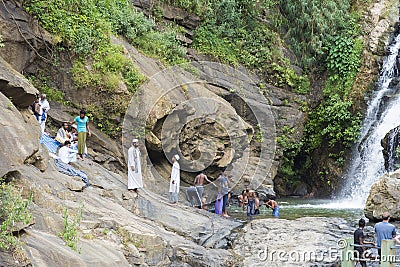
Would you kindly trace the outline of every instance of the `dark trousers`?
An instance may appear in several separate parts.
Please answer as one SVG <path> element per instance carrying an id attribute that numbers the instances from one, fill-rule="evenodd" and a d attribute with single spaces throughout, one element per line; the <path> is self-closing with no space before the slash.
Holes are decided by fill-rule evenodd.
<path id="1" fill-rule="evenodd" d="M 223 201 L 222 212 L 225 212 L 228 201 L 228 194 L 227 194 L 223 196 Z"/>

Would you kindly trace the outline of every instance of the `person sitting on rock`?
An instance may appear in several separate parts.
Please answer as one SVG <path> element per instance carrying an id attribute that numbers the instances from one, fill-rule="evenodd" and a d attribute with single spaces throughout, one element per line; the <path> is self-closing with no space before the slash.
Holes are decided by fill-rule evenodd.
<path id="1" fill-rule="evenodd" d="M 69 131 L 68 130 L 69 126 L 67 122 L 63 122 L 61 127 L 57 132 L 55 139 L 57 141 L 63 144 L 64 144 L 66 140 L 71 141 L 71 135 Z"/>
<path id="2" fill-rule="evenodd" d="M 70 162 L 74 162 L 76 161 L 76 157 L 77 151 L 70 148 L 71 146 L 71 142 L 68 140 L 64 142 L 64 146 L 61 147 L 58 152 L 58 156 L 60 160 L 64 163 L 69 164 Z"/>
<path id="3" fill-rule="evenodd" d="M 264 200 L 264 204 L 267 208 L 271 208 L 272 210 L 272 216 L 275 217 L 279 217 L 280 215 L 280 209 L 276 201 L 272 199 L 266 198 Z"/>
<path id="4" fill-rule="evenodd" d="M 64 146 L 60 148 L 58 155 L 58 156 L 59 157 L 54 159 L 55 166 L 59 172 L 70 176 L 76 176 L 81 178 L 82 180 L 86 185 L 86 187 L 89 187 L 90 185 L 89 179 L 87 175 L 84 171 L 78 170 L 76 169 L 71 165 L 69 163 L 75 160 L 76 162 L 76 155 L 77 151 L 70 148 L 71 143 L 69 142 L 71 141 L 65 141 Z"/>
<path id="5" fill-rule="evenodd" d="M 70 134 L 71 148 L 77 150 L 78 150 L 78 137 L 77 128 L 76 124 L 72 124 L 71 127 Z M 87 154 L 87 148 L 85 145 L 85 154 Z"/>

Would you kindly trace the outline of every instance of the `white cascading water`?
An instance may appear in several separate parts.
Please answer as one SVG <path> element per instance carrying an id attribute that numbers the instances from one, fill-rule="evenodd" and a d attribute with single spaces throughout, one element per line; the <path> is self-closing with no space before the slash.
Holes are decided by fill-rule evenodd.
<path id="1" fill-rule="evenodd" d="M 385 172 L 384 161 L 382 150 L 381 141 L 390 130 L 400 125 L 400 94 L 395 94 L 396 88 L 392 88 L 390 84 L 393 79 L 398 76 L 397 63 L 397 59 L 400 48 L 400 34 L 398 34 L 389 49 L 389 54 L 384 60 L 376 91 L 368 105 L 367 113 L 363 123 L 359 140 L 354 149 L 349 169 L 346 175 L 344 189 L 340 195 L 343 200 L 342 204 L 347 203 L 348 208 L 363 208 L 371 187 Z"/>

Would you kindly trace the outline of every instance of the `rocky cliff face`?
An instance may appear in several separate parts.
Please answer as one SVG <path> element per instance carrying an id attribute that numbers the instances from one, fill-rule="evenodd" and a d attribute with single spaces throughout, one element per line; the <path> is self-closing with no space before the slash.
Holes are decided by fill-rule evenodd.
<path id="1" fill-rule="evenodd" d="M 84 190 L 82 181 L 59 173 L 45 151 L 38 145 L 40 128 L 29 112 L 17 110 L 11 101 L 0 93 L 0 107 L 3 118 L 0 144 L 2 159 L 0 167 L 1 175 L 13 180 L 17 186 L 23 189 L 22 194 L 26 197 L 33 195 L 31 208 L 34 218 L 33 225 L 25 229 L 22 238 L 28 262 L 35 266 L 100 266 L 128 266 L 135 265 L 164 266 L 172 264 L 188 264 L 192 266 L 203 266 L 208 264 L 228 266 L 238 261 L 235 253 L 225 250 L 230 239 L 231 231 L 241 225 L 240 223 L 223 219 L 219 216 L 205 211 L 183 206 L 171 206 L 166 199 L 145 190 L 138 196 L 126 190 L 126 177 L 109 171 L 91 160 L 75 163 L 74 166 L 88 173 L 92 186 Z M 66 208 L 72 217 L 81 209 L 83 214 L 80 226 L 80 240 L 78 244 L 79 253 L 69 249 L 58 236 L 65 226 L 64 217 Z M 45 164 L 41 170 L 36 167 L 38 162 Z M 9 266 L 20 264 L 11 262 L 3 263 Z M 28 91 L 24 97 L 30 96 Z"/>
<path id="2" fill-rule="evenodd" d="M 182 176 L 184 184 L 191 184 L 194 170 L 206 169 L 212 178 L 216 178 L 219 167 L 230 166 L 235 191 L 241 190 L 245 184 L 271 192 L 282 154 L 282 147 L 276 146 L 275 137 L 282 134 L 285 127 L 293 128 L 293 138 L 297 141 L 301 137 L 306 116 L 301 110 L 301 104 L 307 98 L 270 85 L 261 88 L 257 77 L 240 68 L 236 69 L 214 63 L 195 62 L 180 68 L 167 69 L 155 60 L 145 57 L 122 39 L 114 38 L 114 42 L 122 46 L 126 55 L 148 79 L 132 101 L 124 85 L 118 93 L 121 105 L 128 108 L 121 140 L 112 140 L 92 126 L 94 136 L 87 142 L 92 159 L 74 165 L 88 173 L 93 186 L 82 190 L 82 182 L 57 172 L 45 149 L 38 144 L 39 127 L 27 107 L 38 92 L 21 74 L 47 72 L 51 82 L 65 94 L 67 99 L 80 104 L 99 105 L 106 95 L 97 95 L 95 91 L 78 91 L 70 79 L 71 62 L 66 53 L 52 51 L 51 38 L 23 9 L 19 1 L 5 1 L 0 7 L 1 32 L 5 45 L 0 51 L 0 114 L 2 126 L 0 132 L 0 175 L 15 179 L 16 184 L 22 188 L 25 196 L 33 194 L 34 225 L 26 229 L 23 238 L 27 258 L 34 266 L 62 266 L 67 263 L 76 266 L 127 266 L 131 265 L 156 266 L 241 266 L 248 255 L 241 255 L 241 240 L 234 250 L 229 249 L 236 236 L 234 230 L 243 225 L 233 220 L 226 220 L 207 212 L 182 205 L 170 206 L 166 198 L 170 168 L 169 159 L 174 152 L 182 155 Z M 138 195 L 127 192 L 124 153 L 132 137 L 141 137 L 145 146 L 142 147 L 146 188 Z M 63 230 L 63 213 L 66 207 L 73 216 L 81 207 L 84 213 L 80 228 L 81 236 L 78 253 L 65 246 L 57 234 Z M 393 13 L 388 1 L 378 3 L 372 24 L 380 24 L 371 40 L 387 39 L 386 34 L 391 31 L 393 17 L 384 15 Z M 70 118 L 78 110 L 53 103 L 49 122 L 55 125 Z M 197 26 L 198 20 L 184 13 L 179 20 L 176 12 L 163 5 L 165 15 L 187 27 L 188 33 Z M 52 53 L 56 53 L 60 61 L 58 65 L 50 60 Z M 215 194 L 215 188 L 207 188 L 210 195 Z M 266 239 L 258 234 L 261 243 Z M 380 23 L 384 16 L 387 23 Z M 194 53 L 193 58 L 202 59 Z M 275 227 L 271 220 L 267 224 Z M 195 99 L 207 99 L 199 102 Z M 252 262 L 251 256 L 246 262 Z M 184 199 L 184 191 L 180 197 Z"/>

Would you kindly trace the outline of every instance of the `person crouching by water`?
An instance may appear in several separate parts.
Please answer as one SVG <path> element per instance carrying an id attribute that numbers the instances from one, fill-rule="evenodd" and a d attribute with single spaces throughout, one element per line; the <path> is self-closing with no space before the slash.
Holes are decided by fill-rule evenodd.
<path id="1" fill-rule="evenodd" d="M 271 208 L 272 210 L 272 216 L 275 217 L 279 217 L 280 215 L 280 209 L 277 202 L 275 200 L 267 198 L 264 199 L 264 204 L 267 208 Z"/>
<path id="2" fill-rule="evenodd" d="M 179 158 L 180 159 L 179 155 L 174 155 L 172 158 L 173 165 L 172 167 L 170 179 L 170 186 L 169 190 L 170 196 L 170 200 L 171 204 L 177 204 L 178 202 L 178 195 L 180 187 L 180 166 L 178 162 Z"/>

